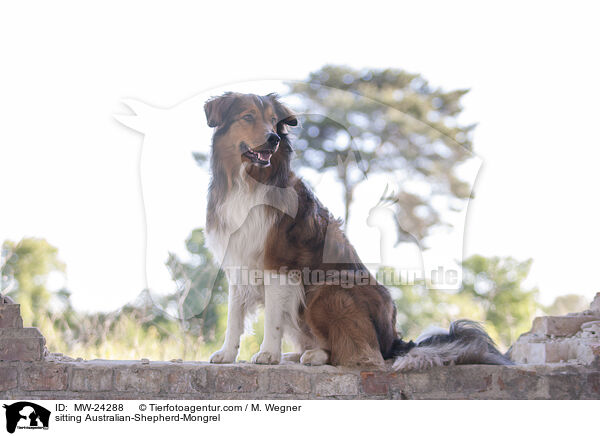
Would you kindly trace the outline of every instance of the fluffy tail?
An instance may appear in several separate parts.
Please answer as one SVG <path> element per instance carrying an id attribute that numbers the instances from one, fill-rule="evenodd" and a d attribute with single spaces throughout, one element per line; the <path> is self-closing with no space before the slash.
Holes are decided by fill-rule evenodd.
<path id="1" fill-rule="evenodd" d="M 397 357 L 393 365 L 394 370 L 399 371 L 422 370 L 437 366 L 459 364 L 477 364 L 510 365 L 514 363 L 498 351 L 493 341 L 478 322 L 466 320 L 460 320 L 452 322 L 448 331 L 438 328 L 424 332 L 413 342 L 405 343 L 400 340 L 394 350 Z"/>

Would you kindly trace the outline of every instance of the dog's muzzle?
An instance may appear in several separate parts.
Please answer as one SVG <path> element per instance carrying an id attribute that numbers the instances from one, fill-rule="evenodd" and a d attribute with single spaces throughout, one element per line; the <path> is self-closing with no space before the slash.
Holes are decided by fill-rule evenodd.
<path id="1" fill-rule="evenodd" d="M 240 149 L 242 152 L 242 156 L 248 159 L 252 163 L 260 166 L 267 167 L 270 165 L 270 161 L 272 156 L 278 149 L 279 138 L 276 134 L 278 140 L 269 142 L 269 141 L 255 149 L 253 149 L 245 143 L 243 141 L 240 145 Z"/>

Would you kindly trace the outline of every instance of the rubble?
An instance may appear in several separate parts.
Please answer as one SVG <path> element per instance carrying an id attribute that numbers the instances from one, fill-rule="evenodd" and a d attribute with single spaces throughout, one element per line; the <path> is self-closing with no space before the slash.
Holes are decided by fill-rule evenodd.
<path id="1" fill-rule="evenodd" d="M 589 309 L 579 313 L 574 313 L 563 316 L 545 316 L 536 318 L 530 331 L 520 336 L 511 348 L 509 356 L 515 363 L 530 364 L 567 363 L 586 365 L 598 364 L 600 356 L 600 293 L 597 293 Z"/>

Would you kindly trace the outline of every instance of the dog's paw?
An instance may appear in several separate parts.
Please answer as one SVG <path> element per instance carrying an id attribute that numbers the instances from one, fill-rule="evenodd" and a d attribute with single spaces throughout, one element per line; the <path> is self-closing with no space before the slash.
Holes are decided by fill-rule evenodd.
<path id="1" fill-rule="evenodd" d="M 253 356 L 252 357 L 251 362 L 257 364 L 278 364 L 281 359 L 281 353 L 274 353 L 266 351 L 260 351 Z"/>
<path id="2" fill-rule="evenodd" d="M 329 359 L 329 353 L 322 349 L 316 348 L 318 349 L 313 349 L 305 351 L 300 358 L 300 362 L 305 365 L 316 366 L 324 365 L 328 363 Z"/>
<path id="3" fill-rule="evenodd" d="M 230 363 L 234 362 L 237 356 L 237 350 L 233 351 L 221 349 L 212 354 L 209 359 L 210 363 Z"/>

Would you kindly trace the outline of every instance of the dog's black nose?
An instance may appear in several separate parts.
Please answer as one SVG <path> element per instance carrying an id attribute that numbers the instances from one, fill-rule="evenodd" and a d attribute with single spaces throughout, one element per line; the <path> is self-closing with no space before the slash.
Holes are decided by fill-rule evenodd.
<path id="1" fill-rule="evenodd" d="M 280 142 L 280 138 L 276 133 L 272 133 L 272 132 L 267 135 L 267 144 L 273 147 L 278 146 L 276 145 Z"/>

